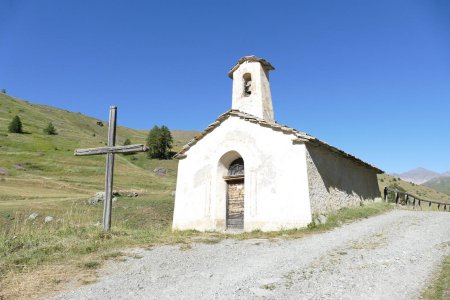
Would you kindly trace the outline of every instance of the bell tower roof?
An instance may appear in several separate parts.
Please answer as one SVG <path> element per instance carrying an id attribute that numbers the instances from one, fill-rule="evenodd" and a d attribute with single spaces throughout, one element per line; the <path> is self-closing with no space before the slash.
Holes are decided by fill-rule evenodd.
<path id="1" fill-rule="evenodd" d="M 251 56 L 245 56 L 240 58 L 233 68 L 229 71 L 228 75 L 232 80 L 233 78 L 233 74 L 239 67 L 241 65 L 245 62 L 259 62 L 261 65 L 266 71 L 275 70 L 271 63 L 262 58 L 259 58 L 254 55 L 249 55 Z"/>

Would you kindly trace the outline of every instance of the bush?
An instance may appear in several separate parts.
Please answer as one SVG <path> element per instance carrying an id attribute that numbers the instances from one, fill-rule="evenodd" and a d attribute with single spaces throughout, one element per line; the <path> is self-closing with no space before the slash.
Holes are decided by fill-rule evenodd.
<path id="1" fill-rule="evenodd" d="M 23 133 L 22 124 L 22 123 L 19 116 L 16 115 L 12 120 L 9 125 L 8 129 L 10 133 Z"/>
<path id="2" fill-rule="evenodd" d="M 48 135 L 56 135 L 57 133 L 56 129 L 51 122 L 50 122 L 44 130 L 43 128 L 43 132 Z"/>
<path id="3" fill-rule="evenodd" d="M 123 146 L 131 145 L 132 144 L 130 139 L 128 138 L 127 137 L 123 143 Z M 123 153 L 123 155 L 132 155 L 136 153 L 134 152 L 130 152 L 126 153 Z"/>

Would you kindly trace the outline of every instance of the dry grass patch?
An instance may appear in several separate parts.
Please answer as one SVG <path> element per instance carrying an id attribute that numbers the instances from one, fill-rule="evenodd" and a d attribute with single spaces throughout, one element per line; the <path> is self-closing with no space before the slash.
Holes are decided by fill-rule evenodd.
<path id="1" fill-rule="evenodd" d="M 450 256 L 446 256 L 443 261 L 441 268 L 437 273 L 432 283 L 422 294 L 425 299 L 432 300 L 441 300 L 450 299 Z"/>

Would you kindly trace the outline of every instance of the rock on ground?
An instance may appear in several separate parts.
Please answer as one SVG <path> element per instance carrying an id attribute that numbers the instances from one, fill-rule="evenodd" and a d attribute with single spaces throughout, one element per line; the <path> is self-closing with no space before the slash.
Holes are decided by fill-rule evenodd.
<path id="1" fill-rule="evenodd" d="M 279 299 L 419 299 L 421 290 L 425 288 L 433 273 L 439 266 L 444 254 L 449 254 L 450 226 L 450 213 L 438 212 L 396 211 L 343 226 L 332 231 L 293 240 L 277 239 L 273 240 L 257 239 L 240 241 L 227 239 L 215 244 L 207 243 L 195 243 L 190 250 L 179 246 L 159 246 L 150 251 L 137 249 L 135 256 L 127 261 L 112 263 L 100 273 L 107 274 L 94 284 L 61 294 L 52 299 Z"/>
<path id="2" fill-rule="evenodd" d="M 30 220 L 34 220 L 40 215 L 38 213 L 34 212 L 33 213 L 29 215 L 28 219 Z"/>
<path id="3" fill-rule="evenodd" d="M 87 204 L 92 205 L 94 205 L 105 200 L 106 196 L 105 197 L 105 192 L 96 192 L 96 194 L 92 197 L 87 200 Z M 120 193 L 117 191 L 113 191 L 112 195 L 113 195 L 112 201 L 114 202 L 117 201 L 118 198 L 114 196 L 120 196 Z"/>
<path id="4" fill-rule="evenodd" d="M 166 176 L 167 174 L 167 169 L 160 167 L 156 168 L 153 171 L 156 175 L 161 176 Z"/>

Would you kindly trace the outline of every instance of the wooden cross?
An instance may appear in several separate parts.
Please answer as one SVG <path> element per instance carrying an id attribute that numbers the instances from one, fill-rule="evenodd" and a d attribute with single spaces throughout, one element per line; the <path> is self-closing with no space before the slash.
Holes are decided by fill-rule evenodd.
<path id="1" fill-rule="evenodd" d="M 105 231 L 109 231 L 111 227 L 111 210 L 112 204 L 113 182 L 114 156 L 115 153 L 123 153 L 144 152 L 148 150 L 148 148 L 141 144 L 121 146 L 115 146 L 116 132 L 117 106 L 110 106 L 108 137 L 108 143 L 107 147 L 103 147 L 83 149 L 76 149 L 74 153 L 75 156 L 95 155 L 106 154 L 106 164 L 105 187 L 105 196 L 103 214 L 103 228 Z"/>

